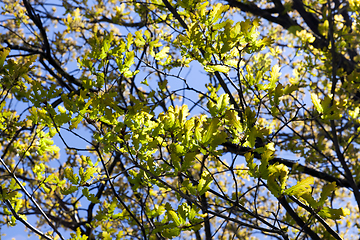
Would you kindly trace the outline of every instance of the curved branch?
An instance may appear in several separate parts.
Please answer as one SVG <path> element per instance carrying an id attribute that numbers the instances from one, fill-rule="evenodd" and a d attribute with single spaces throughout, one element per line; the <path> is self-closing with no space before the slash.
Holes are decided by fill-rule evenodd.
<path id="1" fill-rule="evenodd" d="M 319 236 L 313 231 L 311 229 L 298 215 L 291 207 L 284 196 L 280 196 L 278 199 L 281 205 L 285 208 L 287 212 L 304 231 L 304 232 L 310 236 L 312 240 L 321 240 Z"/>
<path id="2" fill-rule="evenodd" d="M 320 216 L 310 207 L 304 204 L 296 198 L 293 196 L 289 196 L 290 199 L 296 203 L 301 207 L 303 208 L 310 213 L 315 216 L 315 217 L 326 229 L 334 238 L 338 240 L 342 240 L 342 239 L 337 232 L 336 232 L 328 225 L 324 219 Z"/>
<path id="3" fill-rule="evenodd" d="M 31 201 L 40 212 L 41 214 L 45 219 L 53 230 L 59 235 L 60 239 L 65 240 L 59 231 L 57 230 L 56 226 L 52 223 L 47 215 L 42 209 L 32 196 L 28 192 L 16 176 L 8 167 L 2 159 L 0 157 L 0 161 L 6 170 L 16 182 L 25 194 Z"/>
<path id="4" fill-rule="evenodd" d="M 71 83 L 72 83 L 82 88 L 82 84 L 74 77 L 65 71 L 57 62 L 52 56 L 51 53 L 50 45 L 48 40 L 45 28 L 44 28 L 39 15 L 35 13 L 35 11 L 32 6 L 31 6 L 27 0 L 23 0 L 24 5 L 26 9 L 27 13 L 29 17 L 34 23 L 39 30 L 42 38 L 43 44 L 43 51 L 41 54 L 49 63 L 52 66 L 56 69 L 58 73 Z M 75 89 L 73 86 L 69 85 L 73 92 Z"/>
<path id="5" fill-rule="evenodd" d="M 271 164 L 277 163 L 275 162 L 281 163 L 294 170 L 298 170 L 302 173 L 304 173 L 322 180 L 324 180 L 328 182 L 334 182 L 340 187 L 352 188 L 352 186 L 347 180 L 342 178 L 338 178 L 326 173 L 317 170 L 313 168 L 302 165 L 297 162 L 281 158 L 275 157 L 273 159 L 268 162 Z M 253 149 L 246 147 L 242 147 L 232 143 L 228 142 L 222 144 L 225 148 L 224 150 L 227 152 L 231 152 L 239 155 L 244 156 L 244 154 L 248 152 L 253 152 L 253 154 L 255 158 L 261 159 L 261 154 L 254 152 L 253 151 Z"/>
<path id="6" fill-rule="evenodd" d="M 22 223 L 29 229 L 40 236 L 48 240 L 52 240 L 52 238 L 48 236 L 44 233 L 40 231 L 40 230 L 33 226 L 28 222 L 21 217 L 15 210 L 12 206 L 9 200 L 4 200 L 4 202 L 15 218 Z M 1 187 L 0 188 L 0 194 L 3 194 L 3 191 Z"/>

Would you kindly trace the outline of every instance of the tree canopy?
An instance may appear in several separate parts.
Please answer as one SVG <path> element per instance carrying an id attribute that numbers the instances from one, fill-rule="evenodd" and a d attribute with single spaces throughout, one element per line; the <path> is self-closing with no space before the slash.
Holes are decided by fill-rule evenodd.
<path id="1" fill-rule="evenodd" d="M 270 239 L 353 239 L 359 235 L 360 201 L 359 127 L 360 75 L 360 1 L 318 0 L 213 0 L 165 0 L 109 1 L 67 0 L 59 1 L 33 0 L 1 0 L 2 13 L 0 27 L 0 185 L 1 213 L 0 227 L 23 224 L 30 235 L 45 239 L 260 239 L 266 236 Z"/>

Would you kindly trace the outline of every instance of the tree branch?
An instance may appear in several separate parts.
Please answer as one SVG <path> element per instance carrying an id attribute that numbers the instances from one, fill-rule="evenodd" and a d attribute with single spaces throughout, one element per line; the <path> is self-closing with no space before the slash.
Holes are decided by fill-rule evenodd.
<path id="1" fill-rule="evenodd" d="M 31 201 L 40 212 L 41 214 L 45 219 L 53 230 L 59 235 L 60 239 L 65 240 L 63 237 L 52 222 L 50 220 L 46 214 L 35 200 L 28 192 L 16 176 L 8 167 L 2 159 L 0 158 L 1 165 L 2 164 L 5 168 L 6 170 L 16 182 L 25 194 Z"/>
<path id="2" fill-rule="evenodd" d="M 323 172 L 317 170 L 310 167 L 305 166 L 294 161 L 276 157 L 273 158 L 273 159 L 268 162 L 271 164 L 277 163 L 275 162 L 281 163 L 294 170 L 297 170 L 302 173 L 324 180 L 328 182 L 334 182 L 340 187 L 353 188 L 347 180 L 342 178 L 338 178 Z M 244 154 L 248 152 L 252 152 L 255 158 L 261 159 L 261 154 L 254 152 L 253 149 L 246 147 L 242 147 L 232 143 L 228 142 L 222 144 L 225 148 L 224 150 L 227 152 L 231 152 L 239 155 L 244 156 Z"/>
<path id="3" fill-rule="evenodd" d="M 312 208 L 304 204 L 296 198 L 293 196 L 289 196 L 289 198 L 301 207 L 303 208 L 314 216 L 326 229 L 335 239 L 339 240 L 343 240 L 339 235 L 339 234 L 332 229 L 326 222 L 323 218 L 318 215 Z"/>
<path id="4" fill-rule="evenodd" d="M 7 206 L 8 208 L 16 219 L 22 223 L 29 229 L 40 236 L 48 240 L 52 240 L 52 238 L 48 236 L 44 233 L 40 231 L 40 230 L 33 226 L 28 222 L 21 217 L 15 210 L 12 206 L 9 200 L 4 200 L 4 202 Z M 0 185 L 0 192 L 1 196 L 3 193 L 3 191 Z"/>
<path id="5" fill-rule="evenodd" d="M 308 225 L 304 223 L 304 222 L 291 207 L 284 196 L 280 196 L 278 199 L 281 205 L 285 208 L 287 212 L 304 231 L 304 232 L 310 236 L 312 240 L 321 240 L 319 236 L 313 231 L 311 229 Z"/>
<path id="6" fill-rule="evenodd" d="M 35 13 L 35 11 L 32 7 L 27 0 L 23 0 L 24 5 L 26 9 L 27 13 L 29 17 L 34 23 L 39 30 L 42 38 L 43 44 L 43 51 L 41 54 L 49 63 L 52 66 L 56 69 L 59 74 L 69 81 L 69 83 L 72 83 L 80 87 L 83 85 L 74 77 L 68 73 L 63 69 L 62 68 L 52 56 L 50 46 L 45 29 L 42 24 L 41 19 L 39 15 Z M 71 87 L 72 91 L 75 91 L 75 88 L 73 86 L 69 85 Z"/>

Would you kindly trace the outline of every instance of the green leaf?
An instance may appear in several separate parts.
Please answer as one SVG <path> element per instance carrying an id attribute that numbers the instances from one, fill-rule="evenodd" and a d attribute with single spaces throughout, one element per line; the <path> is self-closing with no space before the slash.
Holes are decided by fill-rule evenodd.
<path id="1" fill-rule="evenodd" d="M 227 110 L 226 113 L 226 118 L 228 119 L 231 126 L 235 127 L 238 132 L 241 133 L 244 131 L 243 128 L 243 126 L 241 125 L 239 117 L 236 111 L 234 110 Z"/>
<path id="2" fill-rule="evenodd" d="M 0 52 L 0 70 L 3 66 L 6 58 L 10 52 L 11 51 L 10 48 L 5 48 L 1 51 Z"/>
<path id="3" fill-rule="evenodd" d="M 206 132 L 204 136 L 203 135 L 202 143 L 205 144 L 209 143 L 213 136 L 216 131 L 217 131 L 219 122 L 220 122 L 218 118 L 213 118 L 211 121 L 210 125 L 209 126 L 206 130 Z"/>
<path id="4" fill-rule="evenodd" d="M 276 163 L 274 164 L 269 166 L 267 172 L 269 173 L 268 175 L 267 184 L 270 191 L 275 197 L 279 197 L 282 193 L 286 186 L 286 180 L 288 179 L 289 169 L 283 164 Z M 266 176 L 262 176 L 262 177 L 266 179 Z"/>
<path id="5" fill-rule="evenodd" d="M 346 208 L 332 209 L 328 207 L 322 207 L 320 211 L 318 213 L 321 217 L 325 218 L 329 218 L 334 220 L 341 219 L 341 217 L 343 217 L 349 215 L 350 213 L 349 209 Z"/>
<path id="6" fill-rule="evenodd" d="M 219 146 L 223 143 L 227 141 L 229 135 L 224 131 L 217 131 L 213 138 L 212 139 L 210 145 L 211 143 L 211 146 L 215 148 Z"/>
<path id="7" fill-rule="evenodd" d="M 225 94 L 221 94 L 221 95 L 218 100 L 217 103 L 217 107 L 220 115 L 221 114 L 222 114 L 226 108 L 227 107 L 229 106 L 229 100 L 230 102 L 229 98 L 230 99 L 228 95 L 228 94 L 223 93 Z"/>
<path id="8" fill-rule="evenodd" d="M 224 5 L 220 3 L 217 3 L 210 12 L 209 17 L 210 20 L 209 25 L 210 25 L 218 21 L 218 19 L 222 16 L 220 15 L 230 7 L 228 5 Z"/>
<path id="9" fill-rule="evenodd" d="M 92 167 L 90 167 L 85 170 L 85 169 L 81 167 L 79 171 L 80 179 L 81 179 L 80 184 L 83 184 L 91 178 L 97 170 L 96 168 Z"/>
<path id="10" fill-rule="evenodd" d="M 277 180 L 275 176 L 272 176 L 268 178 L 267 182 L 267 186 L 269 190 L 275 197 L 279 197 L 281 193 L 281 189 L 278 183 L 277 184 Z"/>
<path id="11" fill-rule="evenodd" d="M 275 89 L 276 85 L 276 83 L 279 79 L 279 78 L 281 75 L 280 70 L 280 66 L 276 64 L 272 67 L 270 74 L 270 83 L 267 85 L 267 89 Z"/>
<path id="12" fill-rule="evenodd" d="M 136 45 L 136 46 L 140 47 L 145 45 L 146 42 L 142 35 L 142 31 L 140 30 L 136 31 L 135 34 L 136 38 L 135 38 L 134 42 Z M 129 42 L 128 43 L 129 45 Z"/>
<path id="13" fill-rule="evenodd" d="M 72 240 L 86 240 L 89 238 L 85 235 L 82 235 L 81 232 L 81 230 L 79 226 L 76 231 L 76 235 L 75 233 L 70 233 L 71 238 L 69 239 Z"/>
<path id="14" fill-rule="evenodd" d="M 73 185 L 69 187 L 68 188 L 64 187 L 60 189 L 61 194 L 66 195 L 73 193 L 78 190 L 78 187 L 77 186 L 73 186 Z"/>
<path id="15" fill-rule="evenodd" d="M 258 167 L 256 163 L 254 163 L 254 156 L 251 152 L 247 152 L 246 154 L 245 152 L 245 156 L 244 154 L 247 164 L 248 169 L 249 167 L 249 175 L 252 177 L 257 177 L 258 175 Z"/>
<path id="16" fill-rule="evenodd" d="M 158 60 L 160 60 L 166 58 L 170 49 L 170 48 L 166 46 L 167 47 L 165 47 L 159 52 L 155 55 L 155 59 Z"/>
<path id="17" fill-rule="evenodd" d="M 181 171 L 185 171 L 189 169 L 190 166 L 192 166 L 195 159 L 196 153 L 194 152 L 186 152 L 184 157 L 183 162 L 181 166 Z"/>
<path id="18" fill-rule="evenodd" d="M 259 171 L 260 177 L 262 177 L 266 179 L 269 174 L 268 171 L 268 163 L 271 158 L 272 158 L 273 153 L 274 152 L 270 150 L 266 150 L 265 152 L 261 154 L 261 163 L 259 167 Z"/>
<path id="19" fill-rule="evenodd" d="M 289 171 L 288 167 L 283 164 L 276 163 L 268 167 L 268 171 L 269 175 L 267 183 L 270 191 L 275 197 L 279 197 L 283 192 L 286 186 L 286 182 L 288 178 Z"/>
<path id="20" fill-rule="evenodd" d="M 181 224 L 181 222 L 178 216 L 175 211 L 174 211 L 169 203 L 166 203 L 165 208 L 167 210 L 167 214 L 171 220 L 173 220 L 176 225 L 176 226 L 180 226 Z"/>
<path id="21" fill-rule="evenodd" d="M 71 122 L 70 129 L 78 128 L 78 124 L 83 120 L 83 116 L 80 114 L 77 115 L 77 116 L 72 119 L 71 118 Z"/>
<path id="22" fill-rule="evenodd" d="M 198 142 L 202 142 L 202 131 L 201 131 L 202 129 L 200 125 L 198 124 L 197 124 L 194 131 L 195 131 L 195 137 Z"/>
<path id="23" fill-rule="evenodd" d="M 284 191 L 284 194 L 291 195 L 301 196 L 303 194 L 308 193 L 311 191 L 311 187 L 310 185 L 314 184 L 314 178 L 312 177 L 306 177 L 308 178 L 304 179 L 298 183 L 296 185 L 289 188 Z"/>
<path id="24" fill-rule="evenodd" d="M 179 218 L 181 221 L 181 225 L 187 224 L 186 223 L 186 219 L 190 210 L 190 206 L 186 203 L 181 204 L 178 208 L 177 211 Z"/>
<path id="25" fill-rule="evenodd" d="M 189 179 L 185 179 L 182 183 L 183 189 L 183 191 L 189 191 L 192 195 L 196 195 L 197 191 L 197 187 L 193 186 L 193 185 L 190 181 Z"/>
<path id="26" fill-rule="evenodd" d="M 102 232 L 102 236 L 103 238 L 101 239 L 106 240 L 112 240 L 113 239 L 110 233 L 108 232 L 104 232 L 106 231 Z"/>
<path id="27" fill-rule="evenodd" d="M 126 52 L 126 56 L 125 58 L 124 65 L 125 69 L 121 72 L 125 72 L 123 71 L 126 70 L 130 68 L 135 62 L 134 60 L 135 56 L 135 54 L 132 50 L 131 52 Z"/>
<path id="28" fill-rule="evenodd" d="M 64 173 L 66 178 L 73 184 L 78 184 L 79 182 L 79 178 L 74 172 L 73 174 L 73 169 L 69 167 L 67 167 L 66 169 L 65 167 Z"/>
<path id="29" fill-rule="evenodd" d="M 108 52 L 110 48 L 110 41 L 107 39 L 103 41 L 103 45 L 101 49 L 100 56 L 99 54 L 99 59 L 103 59 L 107 57 Z"/>
<path id="30" fill-rule="evenodd" d="M 315 93 L 311 93 L 311 98 L 314 105 L 316 109 L 319 113 L 323 113 L 324 111 L 324 110 L 319 99 Z"/>
<path id="31" fill-rule="evenodd" d="M 162 235 L 167 238 L 172 239 L 172 238 L 180 235 L 180 228 L 166 228 L 168 229 L 164 229 L 162 232 Z"/>
<path id="32" fill-rule="evenodd" d="M 322 188 L 321 196 L 320 199 L 318 203 L 318 206 L 323 206 L 321 205 L 325 204 L 326 199 L 331 196 L 333 191 L 335 190 L 337 186 L 335 182 L 331 182 L 333 183 L 327 184 Z"/>
<path id="33" fill-rule="evenodd" d="M 308 192 L 303 194 L 302 193 L 301 198 L 307 202 L 309 206 L 315 209 L 319 206 L 318 202 L 315 200 L 311 194 L 311 192 Z"/>
<path id="34" fill-rule="evenodd" d="M 98 203 L 100 203 L 99 199 L 96 198 L 95 195 L 89 192 L 88 188 L 83 188 L 82 191 L 83 195 L 90 201 L 95 204 Z"/>
<path id="35" fill-rule="evenodd" d="M 201 179 L 200 179 L 197 187 L 197 191 L 199 195 L 203 195 L 206 191 L 210 189 L 210 186 L 213 180 L 210 175 L 211 174 L 207 174 L 203 173 Z"/>
<path id="36" fill-rule="evenodd" d="M 213 70 L 209 72 L 211 72 L 215 71 L 224 73 L 228 73 L 230 70 L 231 69 L 227 66 L 221 65 L 210 65 L 210 64 L 206 66 L 205 70 L 208 71 L 208 69 L 209 69 Z"/>

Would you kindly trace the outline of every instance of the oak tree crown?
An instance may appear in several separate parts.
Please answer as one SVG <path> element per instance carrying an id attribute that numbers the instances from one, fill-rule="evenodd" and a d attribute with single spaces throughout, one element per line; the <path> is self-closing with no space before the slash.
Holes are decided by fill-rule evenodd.
<path id="1" fill-rule="evenodd" d="M 45 239 L 261 239 L 266 236 L 272 239 L 352 239 L 359 234 L 360 204 L 359 126 L 360 70 L 359 61 L 360 1 L 316 0 L 240 0 L 208 1 L 204 0 L 74 1 L 3 0 L 0 4 L 2 13 L 0 27 L 0 190 L 1 210 L 0 227 L 3 235 L 9 230 L 4 226 L 25 225 L 30 234 Z"/>

